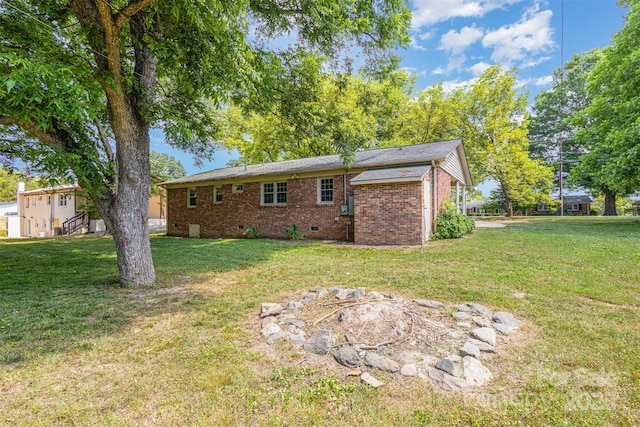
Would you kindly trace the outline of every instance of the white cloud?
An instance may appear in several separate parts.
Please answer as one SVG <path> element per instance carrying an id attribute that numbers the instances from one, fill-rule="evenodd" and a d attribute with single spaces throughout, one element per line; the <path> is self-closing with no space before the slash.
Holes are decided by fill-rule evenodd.
<path id="1" fill-rule="evenodd" d="M 439 48 L 440 50 L 444 50 L 452 54 L 456 55 L 461 53 L 483 36 L 483 31 L 475 27 L 464 27 L 458 32 L 452 29 L 441 37 Z"/>
<path id="2" fill-rule="evenodd" d="M 459 17 L 466 18 L 474 17 L 478 18 L 482 17 L 487 13 L 495 9 L 511 4 L 515 3 L 522 0 L 439 0 L 435 1 L 431 0 L 413 0 L 412 23 L 412 28 L 416 29 L 427 26 L 453 18 Z"/>
<path id="3" fill-rule="evenodd" d="M 411 36 L 410 39 L 409 47 L 415 50 L 422 51 L 426 51 L 427 49 L 419 44 L 413 36 Z"/>
<path id="4" fill-rule="evenodd" d="M 477 78 L 467 80 L 463 81 L 454 80 L 450 81 L 445 81 L 442 83 L 444 92 L 447 93 L 451 92 L 459 88 L 469 86 L 475 84 L 477 80 Z"/>
<path id="5" fill-rule="evenodd" d="M 428 70 L 424 69 L 421 70 L 417 68 L 413 67 L 402 67 L 406 72 L 416 74 L 422 77 L 428 75 Z"/>
<path id="6" fill-rule="evenodd" d="M 444 75 L 446 74 L 446 70 L 445 69 L 441 67 L 437 67 L 437 68 L 433 70 L 432 75 Z"/>
<path id="7" fill-rule="evenodd" d="M 418 35 L 418 38 L 421 40 L 427 40 L 433 38 L 436 34 L 436 32 L 434 31 L 426 31 L 428 32 L 424 32 Z"/>
<path id="8" fill-rule="evenodd" d="M 520 82 L 526 86 L 534 86 L 539 87 L 546 86 L 552 83 L 553 81 L 553 77 L 552 75 L 548 75 L 546 76 L 535 78 L 529 78 L 520 80 Z"/>
<path id="9" fill-rule="evenodd" d="M 480 62 L 475 64 L 468 68 L 468 72 L 469 70 L 474 76 L 478 76 L 482 74 L 485 70 L 491 66 L 491 64 L 483 62 Z"/>
<path id="10" fill-rule="evenodd" d="M 467 57 L 463 55 L 459 55 L 461 56 L 454 56 L 450 57 L 448 63 L 447 67 L 447 71 L 463 71 L 465 62 L 466 62 Z"/>
<path id="11" fill-rule="evenodd" d="M 525 12 L 524 16 L 516 23 L 503 26 L 497 30 L 488 32 L 483 38 L 482 43 L 484 47 L 493 48 L 491 59 L 497 63 L 511 64 L 517 62 L 535 63 L 535 59 L 530 58 L 550 50 L 555 46 L 552 37 L 553 32 L 550 25 L 550 21 L 552 14 L 551 10 L 539 11 L 539 5 L 537 4 Z"/>
<path id="12" fill-rule="evenodd" d="M 553 56 L 542 56 L 544 57 L 535 58 L 531 58 L 528 60 L 522 63 L 519 67 L 520 69 L 524 69 L 532 67 L 540 64 L 549 60 L 553 58 Z"/>

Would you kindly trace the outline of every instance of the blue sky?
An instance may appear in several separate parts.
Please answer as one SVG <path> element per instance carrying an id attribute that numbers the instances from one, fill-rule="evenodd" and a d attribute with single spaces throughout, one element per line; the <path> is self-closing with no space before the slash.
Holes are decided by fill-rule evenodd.
<path id="1" fill-rule="evenodd" d="M 529 93 L 531 102 L 539 91 L 549 89 L 552 72 L 561 66 L 562 24 L 562 1 L 480 0 L 412 0 L 413 13 L 411 34 L 412 42 L 408 48 L 397 52 L 403 59 L 401 65 L 418 76 L 416 90 L 421 90 L 441 81 L 446 88 L 470 82 L 490 65 L 499 64 L 517 69 L 520 82 Z M 625 9 L 618 7 L 614 0 L 564 0 L 564 62 L 568 61 L 573 54 L 608 45 L 615 32 L 622 28 Z M 152 132 L 152 150 L 171 154 L 182 162 L 189 175 L 226 166 L 228 161 L 236 156 L 225 151 L 218 152 L 212 162 L 205 161 L 200 168 L 195 166 L 192 155 L 174 150 L 164 144 L 162 133 L 157 130 Z M 487 196 L 490 184 L 479 187 Z"/>

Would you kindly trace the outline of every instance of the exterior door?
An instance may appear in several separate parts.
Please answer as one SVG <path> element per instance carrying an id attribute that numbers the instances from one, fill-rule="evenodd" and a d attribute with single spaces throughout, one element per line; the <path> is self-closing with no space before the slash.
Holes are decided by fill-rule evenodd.
<path id="1" fill-rule="evenodd" d="M 430 233 L 431 227 L 431 187 L 429 181 L 424 180 L 422 181 L 423 187 L 423 213 L 424 217 L 423 221 L 424 229 L 424 234 L 423 234 L 425 242 L 429 240 Z"/>

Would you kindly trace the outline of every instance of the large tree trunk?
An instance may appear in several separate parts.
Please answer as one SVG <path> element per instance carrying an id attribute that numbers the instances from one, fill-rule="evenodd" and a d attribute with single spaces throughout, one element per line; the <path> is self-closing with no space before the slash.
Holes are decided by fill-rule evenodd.
<path id="1" fill-rule="evenodd" d="M 117 166 L 114 186 L 107 197 L 95 201 L 106 224 L 111 231 L 116 244 L 117 262 L 120 273 L 121 286 L 137 286 L 155 283 L 155 272 L 153 264 L 148 233 L 148 211 L 150 192 L 150 171 L 149 154 L 150 148 L 149 125 L 144 116 L 154 98 L 154 86 L 156 82 L 157 59 L 152 55 L 145 38 L 145 8 L 150 4 L 150 0 L 135 0 L 115 14 L 109 2 L 85 0 L 72 0 L 71 3 L 82 26 L 87 29 L 96 64 L 105 77 L 101 82 L 106 96 L 108 117 L 116 144 L 115 162 Z M 134 68 L 131 76 L 124 70 L 120 48 L 125 41 L 121 39 L 123 27 L 128 20 L 131 33 L 134 56 Z M 133 79 L 133 85 L 127 79 Z"/>
<path id="2" fill-rule="evenodd" d="M 117 262 L 120 274 L 120 282 L 123 287 L 145 285 L 155 283 L 155 275 L 148 233 L 148 213 L 150 192 L 149 155 L 149 135 L 148 128 L 143 124 L 138 123 L 135 127 L 113 130 L 119 135 L 117 156 L 118 172 L 117 186 L 111 200 L 97 200 L 96 203 L 105 222 L 106 227 L 110 230 L 116 244 Z"/>
<path id="3" fill-rule="evenodd" d="M 610 191 L 606 190 L 604 191 L 605 199 L 604 211 L 603 216 L 617 216 L 616 203 L 616 194 Z"/>

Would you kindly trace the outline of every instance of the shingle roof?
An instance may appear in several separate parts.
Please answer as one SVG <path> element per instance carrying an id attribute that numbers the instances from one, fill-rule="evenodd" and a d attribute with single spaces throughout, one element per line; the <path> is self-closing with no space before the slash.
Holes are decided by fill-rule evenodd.
<path id="1" fill-rule="evenodd" d="M 81 188 L 78 184 L 64 184 L 58 186 L 42 188 L 26 191 L 20 192 L 20 194 L 26 195 L 37 194 L 57 192 L 62 192 Z"/>
<path id="2" fill-rule="evenodd" d="M 567 195 L 563 196 L 563 204 L 582 204 L 593 203 L 593 199 L 588 195 L 584 194 L 580 195 Z M 559 200 L 559 197 L 554 197 L 555 200 Z"/>
<path id="3" fill-rule="evenodd" d="M 404 182 L 421 181 L 431 167 L 430 165 L 422 165 L 418 166 L 407 166 L 395 168 L 381 169 L 373 169 L 365 171 L 350 180 L 351 185 L 356 185 L 391 182 Z"/>
<path id="4" fill-rule="evenodd" d="M 165 182 L 163 185 L 178 184 L 263 176 L 338 169 L 345 168 L 342 158 L 338 155 L 323 156 L 290 160 L 277 162 L 218 169 L 189 176 Z M 442 161 L 463 142 L 459 139 L 453 140 L 389 148 L 361 151 L 355 152 L 355 161 L 350 165 L 350 169 L 376 168 L 394 166 L 424 164 L 433 160 Z"/>

